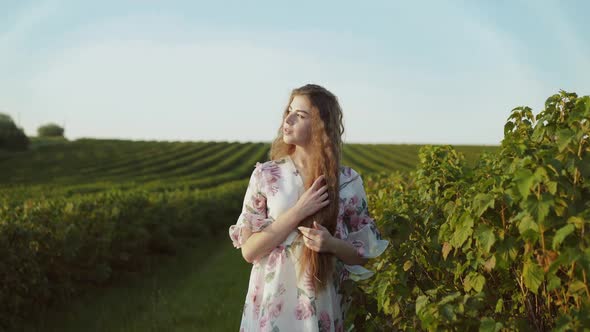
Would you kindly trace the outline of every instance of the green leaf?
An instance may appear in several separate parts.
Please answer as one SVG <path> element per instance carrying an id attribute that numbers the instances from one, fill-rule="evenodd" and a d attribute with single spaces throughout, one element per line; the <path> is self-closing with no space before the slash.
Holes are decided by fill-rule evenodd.
<path id="1" fill-rule="evenodd" d="M 485 279 L 482 275 L 475 272 L 470 272 L 466 277 L 463 284 L 465 292 L 467 292 L 472 289 L 473 289 L 478 292 L 481 292 L 485 283 Z"/>
<path id="2" fill-rule="evenodd" d="M 413 262 L 411 260 L 407 260 L 404 264 L 403 266 L 403 270 L 406 271 L 407 271 L 413 266 Z"/>
<path id="3" fill-rule="evenodd" d="M 472 218 L 468 213 L 464 213 L 456 226 L 456 229 L 451 238 L 450 242 L 453 247 L 458 248 L 462 246 L 462 245 L 473 232 L 472 228 L 474 223 Z"/>
<path id="4" fill-rule="evenodd" d="M 535 178 L 533 174 L 530 170 L 526 169 L 520 169 L 515 172 L 514 179 L 519 192 L 522 197 L 526 198 L 529 194 Z"/>
<path id="5" fill-rule="evenodd" d="M 557 191 L 557 182 L 553 181 L 549 181 L 544 184 L 548 187 L 547 188 L 548 192 L 552 194 L 554 196 Z"/>
<path id="6" fill-rule="evenodd" d="M 485 277 L 480 274 L 478 274 L 473 280 L 473 287 L 477 292 L 481 292 L 483 289 L 484 284 L 485 286 Z"/>
<path id="7" fill-rule="evenodd" d="M 419 315 L 421 311 L 425 308 L 428 303 L 428 297 L 424 295 L 421 295 L 417 297 L 415 306 L 416 314 Z"/>
<path id="8" fill-rule="evenodd" d="M 561 152 L 564 150 L 574 137 L 574 134 L 571 129 L 567 128 L 563 128 L 565 129 L 559 129 L 556 131 L 557 141 L 559 152 Z"/>
<path id="9" fill-rule="evenodd" d="M 584 225 L 585 222 L 583 218 L 576 216 L 572 216 L 568 218 L 567 222 L 568 224 L 572 224 L 578 229 L 582 229 Z"/>
<path id="10" fill-rule="evenodd" d="M 441 299 L 438 304 L 441 305 L 446 304 L 452 302 L 462 295 L 461 294 L 459 291 L 457 291 L 446 296 Z"/>
<path id="11" fill-rule="evenodd" d="M 503 310 L 504 303 L 502 298 L 499 298 L 497 302 L 495 308 L 495 313 L 501 313 Z"/>
<path id="12" fill-rule="evenodd" d="M 482 332 L 496 332 L 501 330 L 503 326 L 504 325 L 499 322 L 495 322 L 492 318 L 487 317 L 483 317 L 481 320 L 479 331 Z"/>
<path id="13" fill-rule="evenodd" d="M 496 265 L 496 257 L 497 256 L 493 255 L 484 263 L 484 269 L 488 272 L 490 272 Z"/>
<path id="14" fill-rule="evenodd" d="M 524 282 L 526 287 L 536 294 L 540 285 L 543 281 L 544 275 L 542 269 L 535 263 L 529 260 L 527 260 L 524 265 L 523 270 L 523 276 Z"/>
<path id="15" fill-rule="evenodd" d="M 557 250 L 558 246 L 562 243 L 565 238 L 575 230 L 575 226 L 572 224 L 568 224 L 556 231 L 555 235 L 553 238 L 552 246 L 554 250 Z"/>
<path id="16" fill-rule="evenodd" d="M 453 306 L 449 304 L 444 304 L 446 305 L 442 305 L 442 306 L 439 310 L 441 314 L 445 319 L 449 321 L 453 321 L 456 320 L 456 315 L 453 309 Z"/>
<path id="17" fill-rule="evenodd" d="M 579 169 L 580 172 L 583 177 L 586 178 L 590 177 L 590 153 L 585 153 L 581 160 L 578 160 L 577 162 Z"/>
<path id="18" fill-rule="evenodd" d="M 496 240 L 493 230 L 489 225 L 480 224 L 476 229 L 474 234 L 478 242 L 483 249 L 485 253 L 489 253 L 492 246 Z"/>
<path id="19" fill-rule="evenodd" d="M 547 287 L 547 291 L 549 292 L 553 290 L 559 288 L 557 287 L 561 286 L 561 282 L 560 278 L 553 274 L 549 277 L 548 278 Z"/>
<path id="20" fill-rule="evenodd" d="M 444 242 L 442 248 L 442 252 L 443 258 L 445 261 L 447 257 L 452 248 L 451 244 L 448 242 Z"/>
<path id="21" fill-rule="evenodd" d="M 518 228 L 521 235 L 526 239 L 533 240 L 537 238 L 538 238 L 539 229 L 537 224 L 530 215 L 526 214 L 520 221 L 518 225 Z"/>
<path id="22" fill-rule="evenodd" d="M 568 293 L 572 294 L 575 293 L 580 292 L 585 289 L 586 286 L 585 285 L 582 281 L 578 280 L 574 280 L 570 285 L 568 289 Z"/>
<path id="23" fill-rule="evenodd" d="M 506 122 L 505 126 L 504 127 L 504 135 L 506 135 L 513 130 L 513 129 L 515 125 L 513 122 Z"/>
<path id="24" fill-rule="evenodd" d="M 529 197 L 521 202 L 521 207 L 530 213 L 535 219 L 538 224 L 543 224 L 545 219 L 549 212 L 551 207 L 555 204 L 554 201 L 553 196 L 548 193 L 542 193 L 540 199 L 533 195 Z"/>
<path id="25" fill-rule="evenodd" d="M 488 208 L 493 208 L 495 203 L 494 196 L 490 194 L 478 193 L 475 197 L 473 201 L 473 205 L 474 211 L 477 217 L 481 216 Z"/>
<path id="26" fill-rule="evenodd" d="M 564 314 L 562 314 L 557 318 L 554 330 L 553 331 L 557 332 L 568 331 L 572 330 L 571 319 L 570 317 Z"/>
<path id="27" fill-rule="evenodd" d="M 547 172 L 545 168 L 541 166 L 540 166 L 536 168 L 534 174 L 535 184 L 544 181 L 546 181 L 548 178 Z"/>

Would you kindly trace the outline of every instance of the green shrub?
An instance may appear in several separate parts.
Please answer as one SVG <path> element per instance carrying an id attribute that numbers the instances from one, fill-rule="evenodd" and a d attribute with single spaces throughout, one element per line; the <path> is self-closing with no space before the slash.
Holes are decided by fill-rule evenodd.
<path id="1" fill-rule="evenodd" d="M 37 130 L 38 133 L 38 137 L 63 137 L 64 135 L 64 128 L 54 123 L 50 123 L 45 125 L 40 126 Z"/>
<path id="2" fill-rule="evenodd" d="M 475 167 L 467 167 L 463 157 L 450 146 L 422 148 L 419 153 L 420 161 L 416 171 L 407 176 L 393 176 L 368 182 L 369 199 L 373 214 L 392 246 L 372 264 L 377 273 L 355 296 L 356 304 L 349 318 L 361 330 L 381 329 L 394 330 L 473 330 L 496 331 L 502 328 L 513 330 L 579 330 L 590 327 L 590 294 L 588 280 L 590 273 L 590 239 L 587 228 L 590 221 L 590 97 L 561 91 L 547 99 L 544 110 L 534 117 L 529 107 L 515 107 L 504 128 L 505 135 L 499 153 L 484 153 Z"/>
<path id="3" fill-rule="evenodd" d="M 192 241 L 226 232 L 227 227 L 240 212 L 247 180 L 225 184 L 208 190 L 198 191 L 181 190 L 157 193 L 140 190 L 125 191 L 115 190 L 73 198 L 30 199 L 0 196 L 0 290 L 0 330 L 14 328 L 32 312 L 42 307 L 65 301 L 83 290 L 89 284 L 102 284 L 108 282 L 112 276 L 123 271 L 138 271 L 145 263 L 148 255 L 161 254 L 173 254 Z"/>

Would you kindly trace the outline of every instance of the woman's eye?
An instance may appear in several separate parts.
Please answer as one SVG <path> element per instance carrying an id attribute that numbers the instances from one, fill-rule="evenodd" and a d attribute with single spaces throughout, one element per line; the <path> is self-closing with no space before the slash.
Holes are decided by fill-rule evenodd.
<path id="1" fill-rule="evenodd" d="M 300 118 L 304 119 L 306 118 L 299 113 L 297 113 L 297 116 Z M 291 110 L 287 110 L 286 112 L 285 110 L 285 114 L 288 114 L 292 112 Z"/>

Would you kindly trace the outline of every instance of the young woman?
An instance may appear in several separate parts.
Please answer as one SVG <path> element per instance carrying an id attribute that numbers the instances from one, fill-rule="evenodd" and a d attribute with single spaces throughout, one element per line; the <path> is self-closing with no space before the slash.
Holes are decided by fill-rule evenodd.
<path id="1" fill-rule="evenodd" d="M 341 136 L 344 131 L 341 108 L 336 96 L 321 86 L 309 84 L 292 91 L 277 137 L 271 147 L 269 161 L 256 164 L 246 191 L 242 211 L 236 223 L 228 229 L 235 248 L 241 248 L 244 259 L 253 264 L 247 295 L 243 310 L 240 331 L 344 331 L 343 321 L 350 299 L 343 297 L 339 288 L 346 279 L 356 281 L 371 277 L 373 272 L 363 267 L 368 259 L 379 256 L 388 245 L 388 241 L 382 239 L 374 221 L 368 212 L 366 195 L 360 175 L 352 168 L 340 165 L 342 150 Z"/>

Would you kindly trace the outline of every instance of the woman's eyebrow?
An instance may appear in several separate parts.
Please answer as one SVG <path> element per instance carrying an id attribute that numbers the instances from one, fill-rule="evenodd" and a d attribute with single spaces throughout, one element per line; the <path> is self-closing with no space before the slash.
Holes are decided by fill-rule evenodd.
<path id="1" fill-rule="evenodd" d="M 304 110 L 296 109 L 295 111 L 303 112 L 304 113 L 309 114 L 309 112 Z M 289 105 L 288 109 L 292 109 L 291 105 L 290 107 Z"/>

